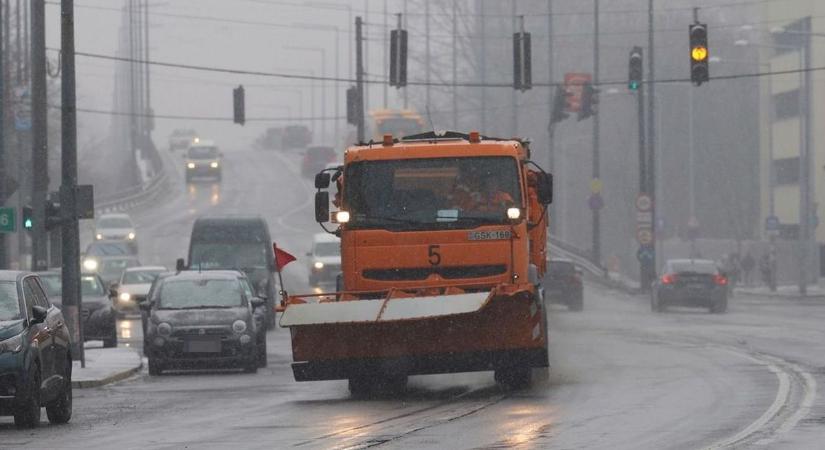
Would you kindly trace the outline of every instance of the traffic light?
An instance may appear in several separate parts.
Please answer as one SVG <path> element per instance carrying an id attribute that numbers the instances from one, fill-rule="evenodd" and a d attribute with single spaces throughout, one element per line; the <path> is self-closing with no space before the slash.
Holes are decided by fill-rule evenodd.
<path id="1" fill-rule="evenodd" d="M 629 62 L 629 71 L 628 88 L 632 91 L 637 91 L 641 85 L 643 77 L 643 57 L 642 48 L 638 46 L 634 46 L 630 53 Z"/>
<path id="2" fill-rule="evenodd" d="M 353 86 L 348 88 L 346 92 L 346 103 L 347 123 L 354 125 L 358 125 L 358 115 L 359 109 L 358 95 L 358 91 L 357 87 Z"/>
<path id="3" fill-rule="evenodd" d="M 233 122 L 237 124 L 244 125 L 245 121 L 245 92 L 242 85 L 233 89 Z"/>
<path id="4" fill-rule="evenodd" d="M 551 113 L 550 125 L 560 122 L 570 116 L 566 111 L 567 107 L 568 99 L 571 95 L 560 85 L 556 87 L 554 96 L 552 112 Z"/>
<path id="5" fill-rule="evenodd" d="M 26 205 L 21 208 L 22 209 L 21 214 L 22 228 L 27 231 L 31 232 L 34 226 L 34 218 L 33 209 L 30 205 Z"/>
<path id="6" fill-rule="evenodd" d="M 390 63 L 389 84 L 398 88 L 403 87 L 407 85 L 407 31 L 399 28 L 391 31 L 390 42 Z"/>
<path id="7" fill-rule="evenodd" d="M 46 200 L 45 207 L 45 222 L 47 231 L 57 228 L 62 225 L 62 218 L 61 214 L 60 203 L 52 200 Z"/>
<path id="8" fill-rule="evenodd" d="M 599 90 L 593 87 L 592 83 L 587 83 L 582 86 L 581 101 L 580 109 L 578 115 L 578 120 L 580 121 L 590 117 L 598 113 L 597 104 L 598 106 L 598 94 Z"/>
<path id="9" fill-rule="evenodd" d="M 689 25 L 690 56 L 691 80 L 697 86 L 705 82 L 709 81 L 709 56 L 707 30 L 707 25 L 699 22 Z"/>
<path id="10" fill-rule="evenodd" d="M 530 33 L 522 31 L 513 34 L 514 74 L 514 80 L 513 85 L 514 89 L 524 91 L 531 89 L 532 85 L 531 62 L 531 38 Z"/>

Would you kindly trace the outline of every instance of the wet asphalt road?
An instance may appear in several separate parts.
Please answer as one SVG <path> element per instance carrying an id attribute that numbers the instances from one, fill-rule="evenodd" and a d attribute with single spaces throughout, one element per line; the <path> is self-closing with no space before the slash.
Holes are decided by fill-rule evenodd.
<path id="1" fill-rule="evenodd" d="M 702 310 L 676 310 L 663 314 L 651 313 L 646 299 L 587 285 L 582 314 L 554 307 L 550 312 L 552 366 L 548 375 L 524 392 L 503 392 L 494 384 L 491 373 L 412 377 L 408 393 L 396 397 L 361 400 L 350 399 L 345 382 L 295 383 L 291 376 L 288 332 L 279 328 L 268 334 L 269 367 L 253 375 L 230 372 L 198 372 L 149 377 L 146 373 L 107 387 L 76 391 L 75 416 L 68 426 L 45 425 L 34 431 L 16 431 L 8 418 L 0 418 L 0 448 L 60 448 L 105 449 L 118 448 L 201 449 L 248 448 L 555 448 L 564 449 L 759 448 L 816 449 L 825 441 L 825 327 L 825 303 L 736 297 L 726 315 L 711 315 Z M 143 263 L 174 265 L 174 258 L 185 255 L 189 231 L 196 216 L 209 212 L 258 213 L 267 218 L 279 245 L 300 257 L 308 248 L 310 237 L 318 227 L 312 220 L 312 191 L 309 181 L 296 176 L 299 157 L 270 153 L 228 152 L 223 185 L 199 184 L 187 189 L 181 181 L 179 194 L 137 216 Z M 306 291 L 306 268 L 298 261 L 287 268 L 286 285 L 291 291 Z M 120 325 L 124 345 L 140 345 L 139 324 Z"/>

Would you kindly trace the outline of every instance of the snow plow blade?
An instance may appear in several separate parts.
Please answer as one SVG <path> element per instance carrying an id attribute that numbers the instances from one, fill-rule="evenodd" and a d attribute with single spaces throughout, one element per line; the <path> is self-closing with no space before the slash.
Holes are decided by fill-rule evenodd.
<path id="1" fill-rule="evenodd" d="M 532 289 L 496 288 L 488 292 L 464 293 L 445 293 L 441 295 L 415 295 L 391 291 L 384 298 L 372 300 L 312 300 L 312 296 L 291 298 L 281 317 L 281 326 L 290 328 L 294 363 L 293 372 L 297 381 L 344 379 L 362 376 L 366 373 L 402 374 L 407 375 L 462 372 L 488 370 L 511 366 L 544 367 L 548 366 L 546 320 L 546 311 Z M 332 299 L 337 297 L 320 295 L 314 297 Z"/>

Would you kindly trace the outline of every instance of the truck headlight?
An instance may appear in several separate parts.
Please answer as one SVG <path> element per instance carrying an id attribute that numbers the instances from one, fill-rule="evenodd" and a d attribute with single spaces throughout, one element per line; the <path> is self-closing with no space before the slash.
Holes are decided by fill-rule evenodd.
<path id="1" fill-rule="evenodd" d="M 241 320 L 237 320 L 232 324 L 232 328 L 234 332 L 239 334 L 244 332 L 247 328 L 247 325 L 245 321 Z"/>
<path id="2" fill-rule="evenodd" d="M 507 209 L 507 215 L 508 219 L 513 220 L 517 220 L 519 219 L 521 215 L 521 210 L 518 208 L 512 207 Z"/>
<path id="3" fill-rule="evenodd" d="M 157 327 L 157 331 L 158 335 L 166 337 L 170 336 L 172 332 L 172 327 L 169 323 L 163 322 L 164 323 L 160 323 Z"/>
<path id="4" fill-rule="evenodd" d="M 337 223 L 348 223 L 350 220 L 350 213 L 346 211 L 338 211 L 335 216 Z"/>
<path id="5" fill-rule="evenodd" d="M 103 240 L 104 236 L 102 234 L 98 233 L 95 235 L 95 239 L 98 240 Z"/>
<path id="6" fill-rule="evenodd" d="M 314 268 L 319 270 L 324 268 L 324 263 L 319 261 L 314 263 Z"/>
<path id="7" fill-rule="evenodd" d="M 0 354 L 9 353 L 17 353 L 21 351 L 23 347 L 23 335 L 22 333 L 10 338 L 0 342 Z"/>
<path id="8" fill-rule="evenodd" d="M 95 272 L 98 270 L 99 264 L 96 259 L 85 259 L 83 263 L 83 265 L 84 269 L 90 272 Z"/>
<path id="9" fill-rule="evenodd" d="M 187 163 L 187 168 L 190 169 L 195 169 L 196 165 L 194 164 L 196 163 L 191 162 Z"/>

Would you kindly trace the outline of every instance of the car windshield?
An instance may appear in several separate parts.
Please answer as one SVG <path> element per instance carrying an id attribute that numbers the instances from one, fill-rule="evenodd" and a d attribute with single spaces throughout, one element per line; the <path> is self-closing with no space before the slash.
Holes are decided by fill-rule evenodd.
<path id="1" fill-rule="evenodd" d="M 396 160 L 388 161 L 366 161 L 349 164 L 345 176 L 347 181 L 344 192 L 345 199 L 344 206 L 351 214 L 349 228 L 426 229 L 473 228 L 481 225 L 506 223 L 506 208 L 521 205 L 521 192 L 516 159 L 508 157 L 457 157 L 453 158 Z"/>
<path id="2" fill-rule="evenodd" d="M 107 275 L 112 275 L 116 274 L 119 278 L 120 275 L 126 268 L 131 267 L 138 265 L 137 262 L 131 259 L 103 259 L 100 264 L 100 273 Z M 111 279 L 111 277 L 104 277 L 107 279 Z"/>
<path id="3" fill-rule="evenodd" d="M 337 242 L 322 242 L 316 244 L 315 249 L 315 256 L 340 256 L 340 244 Z"/>
<path id="4" fill-rule="evenodd" d="M 267 264 L 267 253 L 271 251 L 270 246 L 259 243 L 211 243 L 196 243 L 192 245 L 190 267 L 194 269 L 210 270 L 215 269 L 233 269 L 266 268 Z"/>
<path id="5" fill-rule="evenodd" d="M 87 247 L 86 254 L 88 256 L 119 256 L 132 254 L 134 252 L 126 242 L 97 242 L 91 244 Z"/>
<path id="6" fill-rule="evenodd" d="M 166 280 L 160 288 L 160 298 L 158 307 L 162 309 L 213 308 L 225 308 L 243 306 L 242 290 L 237 280 L 217 279 L 199 279 L 195 280 Z"/>
<path id="7" fill-rule="evenodd" d="M 21 318 L 21 312 L 16 283 L 12 282 L 0 282 L 0 320 L 13 320 Z"/>
<path id="8" fill-rule="evenodd" d="M 81 277 L 81 296 L 101 296 L 105 295 L 105 290 L 99 279 L 95 276 L 91 275 L 85 275 Z M 43 285 L 48 297 L 62 297 L 62 279 L 60 275 L 56 274 L 47 274 L 39 276 Z"/>
<path id="9" fill-rule="evenodd" d="M 152 283 L 163 270 L 132 270 L 124 273 L 123 278 L 123 284 L 148 284 Z"/>
<path id="10" fill-rule="evenodd" d="M 717 266 L 712 262 L 703 262 L 693 261 L 695 262 L 686 261 L 684 262 L 671 262 L 670 267 L 672 273 L 688 273 L 709 274 L 713 274 L 717 273 Z"/>
<path id="11" fill-rule="evenodd" d="M 217 158 L 218 154 L 218 148 L 211 146 L 199 146 L 195 147 L 190 147 L 188 151 L 188 157 L 192 159 L 212 159 Z"/>
<path id="12" fill-rule="evenodd" d="M 101 218 L 96 225 L 98 229 L 127 228 L 132 228 L 133 226 L 132 222 L 128 218 L 114 217 L 109 218 Z"/>

